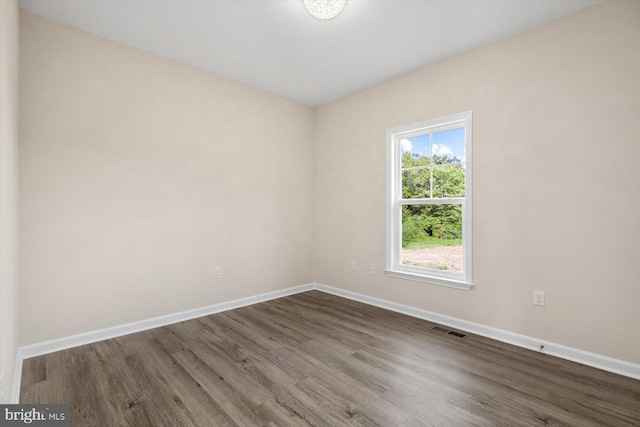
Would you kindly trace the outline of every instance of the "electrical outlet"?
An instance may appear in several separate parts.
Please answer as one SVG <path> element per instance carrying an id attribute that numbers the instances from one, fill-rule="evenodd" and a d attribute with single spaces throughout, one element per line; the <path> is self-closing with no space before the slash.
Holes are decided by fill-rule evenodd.
<path id="1" fill-rule="evenodd" d="M 351 265 L 351 269 L 352 271 L 356 271 L 357 269 L 357 263 L 356 261 L 352 261 Z"/>
<path id="2" fill-rule="evenodd" d="M 544 293 L 543 291 L 534 291 L 534 293 L 533 304 L 539 306 L 545 306 L 545 302 Z"/>
<path id="3" fill-rule="evenodd" d="M 221 267 L 215 267 L 214 270 L 214 279 L 220 279 L 222 276 L 222 271 Z"/>
<path id="4" fill-rule="evenodd" d="M 370 274 L 375 275 L 376 273 L 376 268 L 375 264 L 370 264 Z"/>

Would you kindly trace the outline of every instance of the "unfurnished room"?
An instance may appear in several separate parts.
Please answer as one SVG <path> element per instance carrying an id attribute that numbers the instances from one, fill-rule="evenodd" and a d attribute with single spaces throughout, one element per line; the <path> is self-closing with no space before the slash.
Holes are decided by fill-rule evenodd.
<path id="1" fill-rule="evenodd" d="M 381 426 L 640 426 L 640 0 L 0 0 L 0 426 L 13 426 Z"/>

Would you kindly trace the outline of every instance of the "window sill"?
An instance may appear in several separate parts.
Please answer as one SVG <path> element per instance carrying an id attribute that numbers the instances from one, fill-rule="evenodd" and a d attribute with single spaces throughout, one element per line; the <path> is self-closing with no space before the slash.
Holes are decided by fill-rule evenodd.
<path id="1" fill-rule="evenodd" d="M 464 290 L 470 290 L 474 285 L 471 283 L 449 279 L 430 276 L 394 270 L 385 270 L 385 272 L 388 276 L 403 279 L 417 281 L 430 284 L 454 288 Z"/>

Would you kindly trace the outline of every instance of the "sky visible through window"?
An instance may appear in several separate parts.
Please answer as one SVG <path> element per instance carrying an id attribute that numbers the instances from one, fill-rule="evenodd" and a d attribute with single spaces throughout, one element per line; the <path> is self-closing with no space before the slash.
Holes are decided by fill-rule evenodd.
<path id="1" fill-rule="evenodd" d="M 465 132 L 464 128 L 459 128 L 433 134 L 433 146 L 430 147 L 429 135 L 422 135 L 401 140 L 402 151 L 416 154 L 420 154 L 424 156 L 431 157 L 432 154 L 442 156 L 457 157 L 461 162 L 465 162 Z"/>

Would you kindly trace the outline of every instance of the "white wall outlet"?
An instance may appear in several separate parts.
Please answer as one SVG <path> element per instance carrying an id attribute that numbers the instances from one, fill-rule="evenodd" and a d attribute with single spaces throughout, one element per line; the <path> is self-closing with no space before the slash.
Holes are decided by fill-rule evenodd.
<path id="1" fill-rule="evenodd" d="M 375 264 L 370 264 L 370 274 L 371 274 L 375 275 L 376 273 L 376 268 Z"/>
<path id="2" fill-rule="evenodd" d="M 214 279 L 220 279 L 222 276 L 222 271 L 221 267 L 215 267 L 214 270 Z"/>
<path id="3" fill-rule="evenodd" d="M 543 291 L 534 291 L 533 304 L 539 306 L 545 306 L 545 302 L 544 293 Z"/>
<path id="4" fill-rule="evenodd" d="M 351 269 L 352 271 L 356 271 L 357 269 L 357 263 L 356 261 L 352 261 L 351 265 Z"/>

